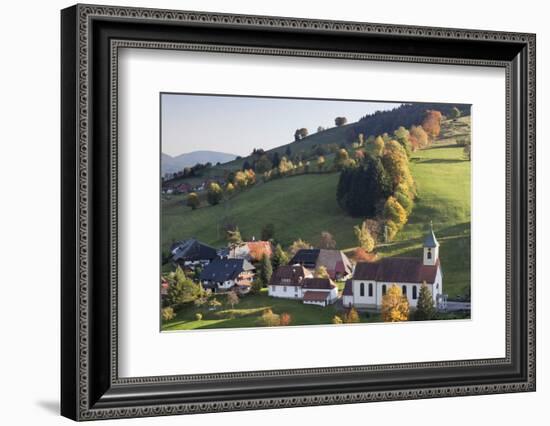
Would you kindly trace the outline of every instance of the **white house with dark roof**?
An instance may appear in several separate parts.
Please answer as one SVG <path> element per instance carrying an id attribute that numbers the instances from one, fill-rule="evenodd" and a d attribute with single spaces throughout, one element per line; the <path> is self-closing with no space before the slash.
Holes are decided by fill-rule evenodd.
<path id="1" fill-rule="evenodd" d="M 338 297 L 338 291 L 337 287 L 330 278 L 314 278 L 311 272 L 302 265 L 285 265 L 279 267 L 273 274 L 268 286 L 268 295 L 274 297 L 302 300 L 304 304 L 312 304 L 322 306 L 326 306 L 334 302 Z"/>
<path id="2" fill-rule="evenodd" d="M 443 276 L 439 256 L 439 244 L 431 226 L 423 244 L 423 258 L 399 257 L 384 258 L 374 263 L 362 262 L 357 264 L 351 279 L 346 282 L 342 297 L 344 307 L 371 308 L 380 308 L 382 304 L 382 298 L 390 286 L 394 284 L 400 286 L 411 307 L 416 307 L 421 285 L 425 282 L 431 292 L 436 306 L 443 298 Z"/>
<path id="3" fill-rule="evenodd" d="M 237 290 L 241 293 L 247 293 L 252 285 L 254 278 L 254 273 L 255 269 L 253 265 L 245 259 L 216 259 L 203 268 L 199 278 L 202 284 L 203 288 L 212 290 L 214 292 L 225 292 L 233 290 Z"/>

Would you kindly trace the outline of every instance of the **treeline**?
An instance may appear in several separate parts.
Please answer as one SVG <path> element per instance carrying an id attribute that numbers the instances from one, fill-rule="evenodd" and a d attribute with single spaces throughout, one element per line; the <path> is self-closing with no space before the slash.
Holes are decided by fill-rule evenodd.
<path id="1" fill-rule="evenodd" d="M 398 127 L 402 126 L 406 128 L 422 123 L 427 110 L 434 110 L 438 111 L 443 115 L 450 118 L 455 118 L 458 109 L 458 114 L 462 116 L 470 115 L 470 105 L 466 104 L 448 104 L 426 103 L 414 103 L 412 104 L 404 104 L 391 110 L 385 111 L 377 111 L 360 119 L 355 125 L 351 125 L 348 131 L 348 139 L 354 139 L 361 133 L 367 136 L 374 135 L 381 135 L 385 133 L 393 133 Z"/>

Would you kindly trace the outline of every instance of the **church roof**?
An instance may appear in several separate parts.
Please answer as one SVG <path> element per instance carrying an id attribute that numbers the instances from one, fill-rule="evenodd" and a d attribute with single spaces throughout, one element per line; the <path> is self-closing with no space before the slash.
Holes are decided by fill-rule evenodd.
<path id="1" fill-rule="evenodd" d="M 425 281 L 430 284 L 434 283 L 440 263 L 438 258 L 435 265 L 423 265 L 423 258 L 391 257 L 389 258 L 384 258 L 376 262 L 361 262 L 356 265 L 353 277 L 354 280 L 366 280 L 382 282 L 399 283 L 421 283 Z"/>
<path id="2" fill-rule="evenodd" d="M 423 246 L 426 247 L 430 248 L 434 248 L 439 246 L 439 244 L 434 234 L 432 225 L 430 222 L 430 230 L 426 236 L 424 242 Z"/>

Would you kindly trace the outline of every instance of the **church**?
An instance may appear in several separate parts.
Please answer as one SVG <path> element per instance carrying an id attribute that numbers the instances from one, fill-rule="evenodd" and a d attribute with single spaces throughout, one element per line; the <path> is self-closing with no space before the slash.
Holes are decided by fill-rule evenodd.
<path id="1" fill-rule="evenodd" d="M 395 284 L 401 287 L 403 294 L 407 297 L 410 308 L 415 308 L 418 300 L 421 285 L 425 282 L 431 292 L 436 306 L 443 300 L 443 278 L 439 256 L 439 244 L 433 231 L 431 223 L 430 230 L 424 240 L 422 258 L 404 257 L 392 257 L 384 258 L 376 262 L 360 262 L 355 267 L 352 278 L 347 281 L 342 296 L 343 307 L 369 308 L 378 309 L 382 306 L 382 298 L 391 285 Z"/>

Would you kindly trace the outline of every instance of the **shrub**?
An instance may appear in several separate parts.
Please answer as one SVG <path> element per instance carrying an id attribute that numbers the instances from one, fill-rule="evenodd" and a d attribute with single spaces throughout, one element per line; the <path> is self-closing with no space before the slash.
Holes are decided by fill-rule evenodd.
<path id="1" fill-rule="evenodd" d="M 290 314 L 288 313 L 282 313 L 280 316 L 280 325 L 283 326 L 287 326 L 291 324 L 292 320 L 292 318 Z"/>
<path id="2" fill-rule="evenodd" d="M 162 320 L 165 321 L 169 321 L 175 318 L 175 314 L 173 308 L 171 307 L 166 307 L 161 310 L 162 315 Z"/>
<path id="3" fill-rule="evenodd" d="M 343 322 L 342 318 L 340 316 L 336 315 L 332 318 L 332 324 L 342 324 Z"/>
<path id="4" fill-rule="evenodd" d="M 359 323 L 360 321 L 359 315 L 356 309 L 354 308 L 350 308 L 346 313 L 344 317 L 344 322 L 347 323 Z"/>
<path id="5" fill-rule="evenodd" d="M 200 313 L 196 313 L 195 316 L 195 320 L 197 321 L 201 321 L 203 317 L 204 316 Z"/>
<path id="6" fill-rule="evenodd" d="M 262 315 L 260 319 L 260 323 L 261 325 L 270 327 L 275 326 L 279 326 L 281 322 L 280 320 L 280 316 L 276 314 L 273 313 L 271 309 L 267 309 Z"/>

